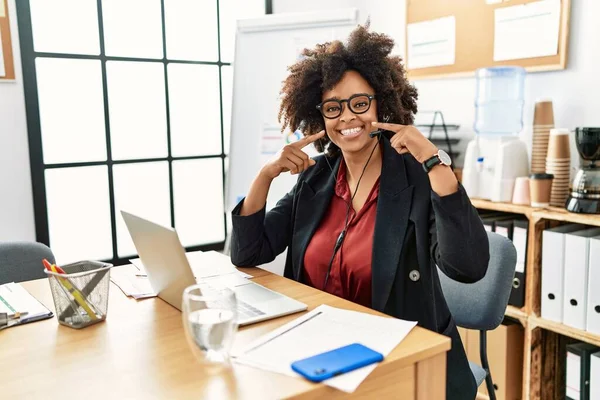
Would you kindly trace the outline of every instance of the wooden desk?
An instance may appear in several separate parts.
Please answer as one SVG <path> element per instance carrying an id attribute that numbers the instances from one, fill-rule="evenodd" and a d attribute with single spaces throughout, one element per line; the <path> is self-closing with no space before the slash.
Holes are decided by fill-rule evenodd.
<path id="1" fill-rule="evenodd" d="M 0 331 L 0 397 L 13 398 L 79 398 L 87 400 L 94 398 L 143 398 L 182 399 L 187 398 L 220 399 L 341 398 L 347 394 L 320 384 L 314 384 L 307 381 L 236 364 L 227 372 L 210 376 L 194 358 L 185 339 L 180 312 L 159 299 L 134 300 L 125 296 L 116 285 L 111 284 L 107 320 L 102 323 L 78 330 L 59 325 L 54 318 Z M 450 350 L 450 339 L 417 326 L 370 375 L 353 395 L 358 398 L 445 399 L 446 351 Z M 380 315 L 374 311 L 268 272 L 256 268 L 243 270 L 255 276 L 256 282 L 306 303 L 310 310 L 321 304 Z M 302 314 L 296 314 L 240 328 L 235 343 L 243 345 Z M 50 309 L 54 310 L 48 282 L 43 279 L 23 283 L 24 287 Z"/>

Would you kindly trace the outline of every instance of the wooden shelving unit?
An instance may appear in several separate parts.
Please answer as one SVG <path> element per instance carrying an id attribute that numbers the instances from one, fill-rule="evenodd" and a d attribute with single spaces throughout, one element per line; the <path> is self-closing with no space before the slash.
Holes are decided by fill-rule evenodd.
<path id="1" fill-rule="evenodd" d="M 530 216 L 534 209 L 532 207 L 528 206 L 509 203 L 505 203 L 493 202 L 485 200 L 477 199 L 471 199 L 472 204 L 477 208 L 480 209 L 504 212 L 511 213 L 524 214 L 522 215 Z"/>
<path id="2" fill-rule="evenodd" d="M 561 398 L 564 388 L 564 358 L 566 344 L 576 340 L 600 346 L 600 336 L 541 318 L 541 261 L 542 233 L 544 229 L 564 223 L 578 223 L 591 226 L 600 226 L 600 215 L 581 214 L 571 213 L 560 207 L 538 208 L 507 203 L 498 203 L 480 199 L 471 199 L 472 204 L 478 209 L 520 214 L 528 218 L 529 222 L 525 305 L 521 308 L 508 306 L 505 315 L 521 322 L 524 328 L 523 386 L 522 399 L 550 399 Z"/>
<path id="3" fill-rule="evenodd" d="M 539 209 L 535 211 L 535 215 L 540 218 L 558 221 L 574 223 L 578 223 L 588 225 L 600 226 L 600 214 L 583 214 L 571 213 L 563 209 L 552 207 L 546 209 Z"/>
<path id="4" fill-rule="evenodd" d="M 555 221 L 574 223 L 578 223 L 587 225 L 600 226 L 600 214 L 584 214 L 572 213 L 563 208 L 552 207 L 544 208 L 537 208 L 529 206 L 509 203 L 493 202 L 486 200 L 472 198 L 471 202 L 477 209 L 514 213 L 521 214 L 539 219 L 545 219 Z"/>
<path id="5" fill-rule="evenodd" d="M 506 310 L 505 314 L 506 316 L 514 319 L 520 321 L 523 326 L 526 322 L 529 316 L 525 311 L 516 307 L 509 305 Z"/>
<path id="6" fill-rule="evenodd" d="M 578 329 L 559 323 L 534 316 L 529 318 L 529 323 L 537 327 L 551 331 L 577 340 L 595 345 L 600 347 L 600 336 L 589 332 Z"/>

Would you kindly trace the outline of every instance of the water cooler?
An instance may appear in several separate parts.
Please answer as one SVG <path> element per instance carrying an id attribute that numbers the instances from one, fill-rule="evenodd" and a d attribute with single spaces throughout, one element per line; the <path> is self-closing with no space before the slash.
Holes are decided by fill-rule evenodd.
<path id="1" fill-rule="evenodd" d="M 476 133 L 475 139 L 468 143 L 465 155 L 462 183 L 470 197 L 502 202 L 511 202 L 515 178 L 529 175 L 529 165 L 526 145 L 518 136 L 523 126 L 522 118 L 524 101 L 524 87 L 525 69 L 518 67 L 493 67 L 476 70 L 475 118 L 474 129 Z"/>

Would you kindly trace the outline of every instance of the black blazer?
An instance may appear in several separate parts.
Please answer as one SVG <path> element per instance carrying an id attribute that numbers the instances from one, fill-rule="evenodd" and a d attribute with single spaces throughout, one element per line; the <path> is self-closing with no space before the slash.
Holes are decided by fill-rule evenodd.
<path id="1" fill-rule="evenodd" d="M 461 185 L 456 193 L 442 197 L 432 191 L 429 179 L 421 165 L 409 154 L 399 155 L 385 136 L 382 140 L 383 156 L 372 253 L 372 308 L 398 318 L 418 321 L 418 325 L 450 337 L 453 345 L 447 356 L 447 399 L 474 399 L 477 389 L 457 329 L 442 293 L 436 265 L 450 278 L 463 282 L 475 282 L 485 275 L 489 258 L 487 234 L 477 213 Z M 341 155 L 329 159 L 333 165 L 332 172 L 323 156 L 316 157 L 317 163 L 300 175 L 294 188 L 266 214 L 264 209 L 250 216 L 239 216 L 242 202 L 233 210 L 232 223 L 231 259 L 236 266 L 255 266 L 270 262 L 288 247 L 284 276 L 297 281 L 301 280 L 305 250 L 329 205 L 332 197 Z"/>

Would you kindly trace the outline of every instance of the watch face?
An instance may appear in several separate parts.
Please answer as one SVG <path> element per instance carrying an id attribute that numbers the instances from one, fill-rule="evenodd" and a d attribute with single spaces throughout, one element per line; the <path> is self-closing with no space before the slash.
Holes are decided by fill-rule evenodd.
<path id="1" fill-rule="evenodd" d="M 451 165 L 451 159 L 449 155 L 443 150 L 439 150 L 438 153 L 439 158 L 442 163 L 443 164 L 449 166 Z"/>

